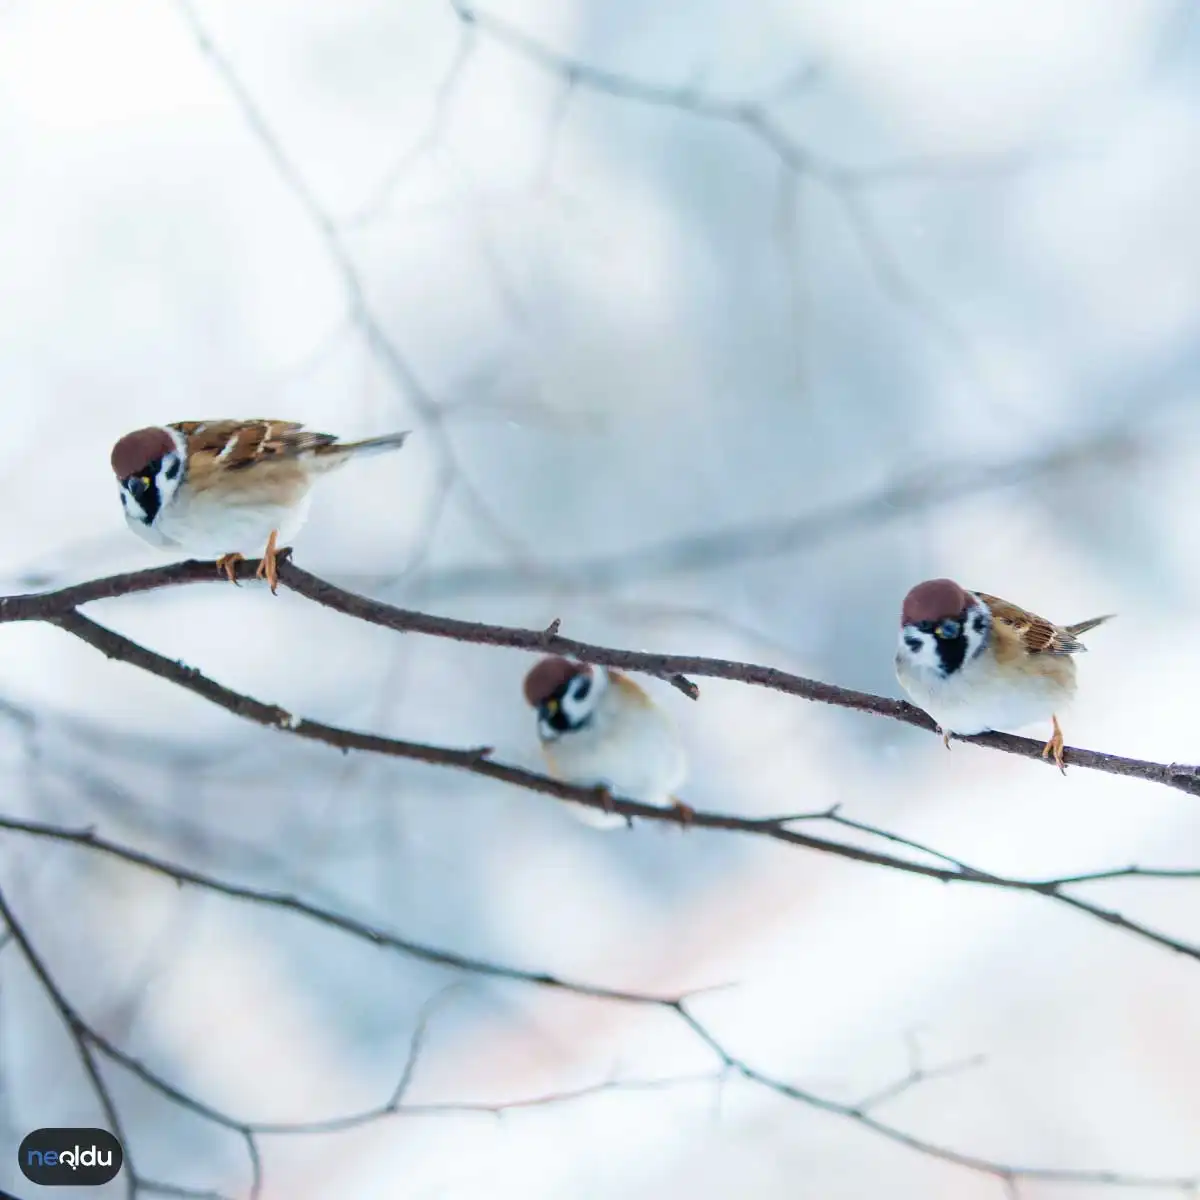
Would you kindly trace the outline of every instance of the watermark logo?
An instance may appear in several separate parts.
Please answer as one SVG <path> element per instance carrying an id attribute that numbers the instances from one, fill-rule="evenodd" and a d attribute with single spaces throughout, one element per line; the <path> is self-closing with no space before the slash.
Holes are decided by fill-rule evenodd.
<path id="1" fill-rule="evenodd" d="M 123 1150 L 117 1138 L 105 1130 L 93 1128 L 44 1128 L 33 1131 L 24 1138 L 18 1150 L 18 1166 L 27 1179 L 42 1186 L 96 1186 L 106 1184 L 116 1177 L 123 1164 Z"/>

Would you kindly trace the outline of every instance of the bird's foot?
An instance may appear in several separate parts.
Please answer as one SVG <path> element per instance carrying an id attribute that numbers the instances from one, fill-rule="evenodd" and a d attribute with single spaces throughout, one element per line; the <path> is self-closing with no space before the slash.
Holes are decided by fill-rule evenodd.
<path id="1" fill-rule="evenodd" d="M 685 829 L 691 825 L 695 817 L 695 810 L 690 806 L 677 798 L 673 798 L 672 812 L 676 818 L 680 826 Z"/>
<path id="2" fill-rule="evenodd" d="M 1044 746 L 1041 755 L 1044 759 L 1052 756 L 1061 773 L 1065 774 L 1064 747 L 1064 738 L 1056 715 L 1052 715 L 1053 731 L 1051 737 Z"/>
<path id="3" fill-rule="evenodd" d="M 278 551 L 277 546 L 277 531 L 272 530 L 262 557 L 256 571 L 256 578 L 265 579 L 269 585 L 272 595 L 277 592 L 278 583 L 277 560 Z"/>
<path id="4" fill-rule="evenodd" d="M 218 572 L 225 574 L 229 581 L 239 586 L 236 576 L 236 564 L 245 560 L 245 556 L 239 553 L 232 553 L 221 556 L 215 560 L 215 565 Z"/>

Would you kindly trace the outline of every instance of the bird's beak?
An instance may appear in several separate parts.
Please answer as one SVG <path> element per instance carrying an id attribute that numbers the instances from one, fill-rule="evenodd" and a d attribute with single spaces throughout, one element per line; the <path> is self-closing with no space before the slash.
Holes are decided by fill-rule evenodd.
<path id="1" fill-rule="evenodd" d="M 552 716 L 556 714 L 559 708 L 559 702 L 556 698 L 552 698 L 546 702 L 546 711 Z"/>

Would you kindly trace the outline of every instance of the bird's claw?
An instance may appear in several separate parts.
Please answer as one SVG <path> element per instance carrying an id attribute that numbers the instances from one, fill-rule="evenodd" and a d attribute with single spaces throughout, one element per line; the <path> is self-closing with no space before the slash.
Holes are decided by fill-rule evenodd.
<path id="1" fill-rule="evenodd" d="M 692 807 L 680 800 L 675 799 L 671 810 L 681 827 L 686 829 L 691 825 L 695 817 L 695 811 Z"/>
<path id="2" fill-rule="evenodd" d="M 277 531 L 272 530 L 262 557 L 256 570 L 256 578 L 266 580 L 272 594 L 276 594 L 278 585 L 277 556 Z"/>
<path id="3" fill-rule="evenodd" d="M 221 556 L 215 560 L 215 565 L 218 572 L 225 574 L 228 580 L 236 586 L 240 586 L 236 576 L 236 564 L 244 560 L 244 555 L 237 553 L 232 553 Z"/>
<path id="4" fill-rule="evenodd" d="M 1054 763 L 1059 769 L 1061 773 L 1065 775 L 1064 745 L 1064 738 L 1056 716 L 1052 716 L 1053 730 L 1051 737 L 1042 749 L 1041 758 L 1047 759 L 1053 756 Z"/>

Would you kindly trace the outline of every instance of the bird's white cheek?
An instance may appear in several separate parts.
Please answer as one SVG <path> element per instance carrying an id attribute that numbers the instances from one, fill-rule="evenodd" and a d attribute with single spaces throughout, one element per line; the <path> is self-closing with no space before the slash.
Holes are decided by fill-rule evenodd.
<path id="1" fill-rule="evenodd" d="M 123 490 L 119 494 L 124 516 L 129 523 L 141 525 L 145 523 L 145 514 L 138 503 L 130 497 L 128 493 Z"/>

